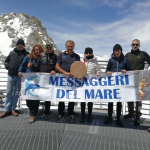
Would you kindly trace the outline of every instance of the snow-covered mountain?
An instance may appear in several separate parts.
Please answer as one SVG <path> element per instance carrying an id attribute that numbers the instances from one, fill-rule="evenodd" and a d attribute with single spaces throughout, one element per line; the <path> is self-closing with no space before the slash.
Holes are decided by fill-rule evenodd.
<path id="1" fill-rule="evenodd" d="M 0 56 L 2 55 L 7 56 L 8 54 L 16 45 L 17 40 L 21 38 L 24 39 L 26 46 L 26 50 L 30 52 L 32 49 L 33 45 L 38 44 L 40 44 L 44 48 L 46 43 L 53 43 L 54 45 L 54 50 L 57 55 L 59 52 L 59 51 L 52 38 L 48 36 L 47 32 L 45 27 L 42 26 L 41 21 L 34 17 L 35 16 L 30 17 L 26 14 L 10 13 L 8 14 L 2 14 L 0 17 Z"/>

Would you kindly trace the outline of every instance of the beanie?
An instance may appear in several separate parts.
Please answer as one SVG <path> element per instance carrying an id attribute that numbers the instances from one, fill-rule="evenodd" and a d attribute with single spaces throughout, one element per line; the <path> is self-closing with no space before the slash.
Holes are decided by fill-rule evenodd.
<path id="1" fill-rule="evenodd" d="M 16 44 L 18 46 L 20 44 L 24 45 L 25 48 L 25 45 L 24 40 L 20 39 L 19 39 Z"/>
<path id="2" fill-rule="evenodd" d="M 87 53 L 93 54 L 93 49 L 89 47 L 88 46 L 85 50 L 84 54 L 89 54 Z"/>
<path id="3" fill-rule="evenodd" d="M 117 44 L 113 47 L 113 52 L 116 50 L 121 50 L 122 53 L 122 49 L 121 45 Z"/>

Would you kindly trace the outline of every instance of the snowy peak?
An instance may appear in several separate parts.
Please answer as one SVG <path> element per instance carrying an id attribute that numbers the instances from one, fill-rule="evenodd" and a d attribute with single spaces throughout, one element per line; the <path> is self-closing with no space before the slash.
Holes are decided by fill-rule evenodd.
<path id="1" fill-rule="evenodd" d="M 0 17 L 0 55 L 8 55 L 8 54 L 16 45 L 17 40 L 21 38 L 24 39 L 26 46 L 26 50 L 30 52 L 35 44 L 40 44 L 44 48 L 46 43 L 50 43 L 54 44 L 54 50 L 57 55 L 59 52 L 59 51 L 52 38 L 48 36 L 47 32 L 45 27 L 42 26 L 41 21 L 33 16 L 34 17 L 29 17 L 29 15 L 25 14 L 11 13 L 9 14 L 2 14 Z"/>

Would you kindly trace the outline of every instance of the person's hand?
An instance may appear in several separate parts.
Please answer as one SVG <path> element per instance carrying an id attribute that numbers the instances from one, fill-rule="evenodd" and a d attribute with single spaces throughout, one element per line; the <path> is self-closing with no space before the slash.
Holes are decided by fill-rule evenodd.
<path id="1" fill-rule="evenodd" d="M 96 75 L 99 76 L 100 74 L 100 72 L 97 72 Z"/>
<path id="2" fill-rule="evenodd" d="M 65 75 L 69 77 L 74 77 L 72 73 L 69 72 L 68 71 Z"/>
<path id="3" fill-rule="evenodd" d="M 108 75 L 109 75 L 113 72 L 108 71 L 107 74 Z"/>
<path id="4" fill-rule="evenodd" d="M 56 74 L 56 72 L 52 70 L 50 73 L 50 75 L 52 75 Z"/>
<path id="5" fill-rule="evenodd" d="M 31 61 L 31 59 L 27 66 L 29 69 L 33 64 Z"/>
<path id="6" fill-rule="evenodd" d="M 23 77 L 23 76 L 20 71 L 18 74 L 19 77 Z"/>
<path id="7" fill-rule="evenodd" d="M 126 70 L 124 69 L 120 71 L 123 73 L 126 73 Z"/>
<path id="8" fill-rule="evenodd" d="M 77 79 L 81 80 L 83 77 L 78 77 Z"/>

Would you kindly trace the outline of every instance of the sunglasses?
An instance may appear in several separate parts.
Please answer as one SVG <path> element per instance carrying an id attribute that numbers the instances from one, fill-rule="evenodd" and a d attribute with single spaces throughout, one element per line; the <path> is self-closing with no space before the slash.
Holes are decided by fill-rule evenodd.
<path id="1" fill-rule="evenodd" d="M 93 54 L 91 52 L 87 52 L 84 54 Z"/>
<path id="2" fill-rule="evenodd" d="M 119 50 L 115 50 L 115 52 L 121 52 L 120 48 Z"/>
<path id="3" fill-rule="evenodd" d="M 132 46 L 139 46 L 139 44 L 132 44 Z"/>
<path id="4" fill-rule="evenodd" d="M 53 46 L 46 46 L 46 48 L 53 48 Z"/>

